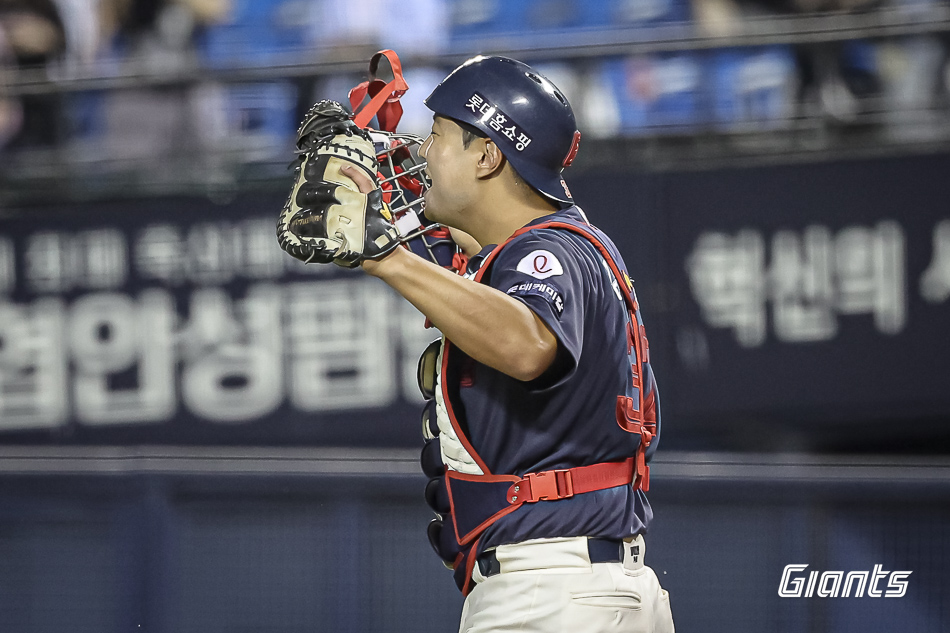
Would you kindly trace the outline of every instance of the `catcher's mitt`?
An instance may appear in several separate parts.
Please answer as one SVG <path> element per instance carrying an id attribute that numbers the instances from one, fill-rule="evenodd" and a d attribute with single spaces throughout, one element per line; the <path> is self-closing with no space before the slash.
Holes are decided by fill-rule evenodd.
<path id="1" fill-rule="evenodd" d="M 376 150 L 368 132 L 358 127 L 351 119 L 351 115 L 337 102 L 325 100 L 317 103 L 308 111 L 297 133 L 297 160 L 294 185 L 279 217 L 277 235 L 281 248 L 294 257 L 305 262 L 325 263 L 332 262 L 347 268 L 357 267 L 363 259 L 380 259 L 399 245 L 399 236 L 378 184 Z M 367 194 L 361 193 L 354 182 L 339 170 L 349 163 L 363 170 L 376 183 L 376 188 Z"/>

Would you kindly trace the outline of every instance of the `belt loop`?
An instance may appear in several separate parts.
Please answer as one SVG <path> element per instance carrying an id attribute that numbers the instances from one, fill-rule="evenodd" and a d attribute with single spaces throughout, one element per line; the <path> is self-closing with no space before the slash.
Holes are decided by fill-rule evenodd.
<path id="1" fill-rule="evenodd" d="M 493 549 L 484 553 L 476 559 L 475 563 L 472 570 L 471 579 L 476 585 L 484 582 L 490 577 L 501 573 L 500 564 Z"/>
<path id="2" fill-rule="evenodd" d="M 632 539 L 624 542 L 624 552 L 623 565 L 625 569 L 633 571 L 638 570 L 644 567 L 645 551 L 645 542 L 642 535 L 638 535 Z"/>

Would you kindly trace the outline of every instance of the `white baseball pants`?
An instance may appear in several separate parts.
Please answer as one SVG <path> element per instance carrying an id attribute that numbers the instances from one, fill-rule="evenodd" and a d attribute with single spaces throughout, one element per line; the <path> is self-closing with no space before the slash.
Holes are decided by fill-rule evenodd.
<path id="1" fill-rule="evenodd" d="M 530 633 L 674 633 L 668 592 L 662 589 L 653 570 L 643 563 L 644 546 L 642 536 L 625 543 L 625 560 L 615 563 L 590 563 L 585 537 L 559 539 L 540 539 L 512 545 L 499 546 L 495 551 L 502 572 L 484 579 L 476 564 L 473 578 L 478 584 L 464 601 L 459 633 L 519 632 Z"/>

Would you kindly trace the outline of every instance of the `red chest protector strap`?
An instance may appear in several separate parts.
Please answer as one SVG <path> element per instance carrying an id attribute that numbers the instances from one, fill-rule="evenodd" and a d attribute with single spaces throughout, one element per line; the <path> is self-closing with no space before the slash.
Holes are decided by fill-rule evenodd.
<path id="1" fill-rule="evenodd" d="M 441 371 L 441 384 L 447 413 L 460 441 L 485 475 L 472 475 L 446 470 L 444 482 L 449 499 L 454 536 L 461 550 L 455 562 L 456 580 L 463 593 L 468 594 L 479 536 L 493 523 L 527 503 L 566 499 L 578 494 L 634 484 L 635 488 L 647 490 L 650 482 L 644 454 L 656 431 L 656 419 L 648 415 L 649 399 L 644 398 L 642 363 L 648 350 L 645 335 L 637 317 L 638 305 L 631 291 L 632 285 L 627 275 L 623 273 L 606 247 L 592 230 L 567 222 L 552 221 L 524 228 L 515 233 L 486 257 L 473 279 L 480 282 L 501 250 L 513 239 L 531 230 L 550 228 L 564 229 L 582 236 L 598 249 L 616 280 L 630 315 L 627 335 L 628 353 L 636 350 L 635 361 L 632 365 L 633 384 L 639 393 L 639 403 L 624 395 L 618 396 L 617 409 L 617 423 L 626 431 L 641 435 L 636 455 L 622 462 L 612 462 L 527 474 L 523 477 L 493 474 L 475 450 L 456 419 L 448 392 L 447 374 L 451 343 L 445 341 Z"/>
<path id="2" fill-rule="evenodd" d="M 635 351 L 635 360 L 631 366 L 633 385 L 638 394 L 638 400 L 635 404 L 632 398 L 622 395 L 618 396 L 617 410 L 617 424 L 626 431 L 641 436 L 636 463 L 636 486 L 648 491 L 649 483 L 648 467 L 645 460 L 645 451 L 656 432 L 655 413 L 651 418 L 648 412 L 653 410 L 652 404 L 644 393 L 642 362 L 647 361 L 648 345 L 644 329 L 638 320 L 638 304 L 632 293 L 632 284 L 629 278 L 619 267 L 608 249 L 592 230 L 581 225 L 562 221 L 549 221 L 519 229 L 486 256 L 472 280 L 481 283 L 494 260 L 509 242 L 530 231 L 551 228 L 566 230 L 582 236 L 598 250 L 616 281 L 619 290 L 630 314 L 627 333 L 628 353 Z M 447 339 L 443 347 L 442 364 L 440 371 L 443 398 L 450 421 L 456 432 L 460 442 L 482 471 L 491 475 L 491 470 L 474 448 L 458 423 L 448 390 L 449 383 L 447 373 L 453 346 Z"/>
<path id="3" fill-rule="evenodd" d="M 583 237 L 595 247 L 602 256 L 614 278 L 630 313 L 627 331 L 628 353 L 634 352 L 635 361 L 631 364 L 632 384 L 637 393 L 637 401 L 625 395 L 617 396 L 616 419 L 619 426 L 626 431 L 640 436 L 640 442 L 635 456 L 636 488 L 649 491 L 649 467 L 646 462 L 646 451 L 657 432 L 654 393 L 645 394 L 643 363 L 649 362 L 649 348 L 645 330 L 638 317 L 639 306 L 632 291 L 632 283 L 628 275 L 617 264 L 609 250 L 593 230 L 579 223 L 560 221 L 549 221 L 520 229 L 487 256 L 473 279 L 480 282 L 503 247 L 517 237 L 533 230 L 554 228 L 572 232 Z"/>
<path id="4" fill-rule="evenodd" d="M 476 475 L 447 470 L 444 481 L 450 504 L 450 516 L 455 539 L 460 552 L 454 563 L 456 583 L 466 596 L 471 589 L 471 578 L 480 535 L 500 518 L 516 510 L 526 503 L 567 499 L 575 495 L 622 486 L 628 486 L 634 481 L 635 459 L 631 458 L 622 462 L 611 462 L 579 467 L 530 473 L 520 478 L 513 475 Z"/>
<path id="5" fill-rule="evenodd" d="M 471 542 L 489 526 L 502 517 L 516 510 L 524 504 L 565 499 L 581 494 L 631 484 L 634 479 L 635 458 L 631 458 L 621 462 L 609 462 L 567 469 L 560 469 L 527 474 L 523 477 L 511 475 L 476 475 L 447 470 L 445 478 L 456 538 L 461 546 Z"/>

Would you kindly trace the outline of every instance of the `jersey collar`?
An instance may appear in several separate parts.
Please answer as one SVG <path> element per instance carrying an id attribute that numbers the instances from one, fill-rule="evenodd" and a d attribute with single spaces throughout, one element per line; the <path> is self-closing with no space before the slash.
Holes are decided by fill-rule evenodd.
<path id="1" fill-rule="evenodd" d="M 586 218 L 581 210 L 575 206 L 571 206 L 552 213 L 535 219 L 524 226 L 527 227 L 558 220 L 569 219 L 586 223 Z M 497 246 L 496 244 L 490 244 L 485 246 L 475 255 L 468 260 L 468 264 L 466 270 L 468 274 L 473 274 L 480 268 L 483 261 Z"/>

